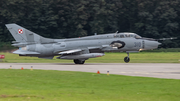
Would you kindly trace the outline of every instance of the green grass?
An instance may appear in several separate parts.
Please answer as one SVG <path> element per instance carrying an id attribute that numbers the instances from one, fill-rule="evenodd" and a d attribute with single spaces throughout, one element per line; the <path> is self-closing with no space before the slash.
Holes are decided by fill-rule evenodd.
<path id="1" fill-rule="evenodd" d="M 141 77 L 135 77 L 116 75 L 112 75 L 108 76 L 104 74 L 97 75 L 93 73 L 73 72 L 59 71 L 37 70 L 24 70 L 4 69 L 0 69 L 0 101 L 180 101 L 180 80 L 166 79 L 151 78 Z"/>
<path id="2" fill-rule="evenodd" d="M 142 51 L 144 52 L 180 52 L 180 48 L 157 48 L 159 49 L 147 50 Z"/>
<path id="3" fill-rule="evenodd" d="M 130 63 L 180 63 L 180 52 L 140 52 L 138 53 L 130 53 Z M 72 60 L 68 60 L 58 59 L 55 58 L 51 60 L 47 59 L 40 59 L 36 57 L 20 57 L 19 55 L 10 53 L 0 53 L 5 55 L 5 59 L 3 59 L 3 62 L 8 63 L 73 63 L 73 61 Z M 124 63 L 124 57 L 128 56 L 127 55 L 126 53 L 105 53 L 105 56 L 97 58 L 92 58 L 86 61 L 86 63 Z"/>

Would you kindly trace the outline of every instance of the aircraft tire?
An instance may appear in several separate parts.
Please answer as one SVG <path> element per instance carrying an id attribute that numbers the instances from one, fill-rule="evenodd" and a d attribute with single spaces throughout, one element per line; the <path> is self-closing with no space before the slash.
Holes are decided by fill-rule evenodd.
<path id="1" fill-rule="evenodd" d="M 129 57 L 125 57 L 124 60 L 124 62 L 128 63 L 130 60 L 130 58 Z"/>
<path id="2" fill-rule="evenodd" d="M 78 64 L 84 64 L 85 62 L 85 60 L 83 60 Z"/>
<path id="3" fill-rule="evenodd" d="M 74 63 L 77 64 L 79 64 L 79 60 L 78 59 L 74 59 Z"/>
<path id="4" fill-rule="evenodd" d="M 74 63 L 77 64 L 84 64 L 85 60 L 82 60 L 74 59 Z"/>

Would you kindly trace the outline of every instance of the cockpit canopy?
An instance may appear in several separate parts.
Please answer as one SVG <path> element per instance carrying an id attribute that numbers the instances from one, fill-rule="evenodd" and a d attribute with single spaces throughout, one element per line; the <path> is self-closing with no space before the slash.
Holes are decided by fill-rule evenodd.
<path id="1" fill-rule="evenodd" d="M 138 39 L 142 38 L 142 37 L 134 33 L 117 33 L 119 34 L 115 34 L 114 37 L 117 38 L 126 38 L 130 37 Z"/>

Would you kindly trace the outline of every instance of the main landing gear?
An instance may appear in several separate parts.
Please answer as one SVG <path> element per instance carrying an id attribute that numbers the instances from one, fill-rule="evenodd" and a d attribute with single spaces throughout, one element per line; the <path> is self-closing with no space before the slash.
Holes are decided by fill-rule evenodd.
<path id="1" fill-rule="evenodd" d="M 128 63 L 130 60 L 128 51 L 127 54 L 128 56 L 124 58 L 124 62 Z"/>
<path id="2" fill-rule="evenodd" d="M 85 60 L 74 59 L 74 63 L 77 64 L 84 64 Z"/>

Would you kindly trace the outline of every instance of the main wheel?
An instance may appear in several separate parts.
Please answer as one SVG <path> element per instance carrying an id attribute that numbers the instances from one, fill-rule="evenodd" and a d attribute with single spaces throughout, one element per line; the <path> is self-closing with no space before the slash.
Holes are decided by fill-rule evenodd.
<path id="1" fill-rule="evenodd" d="M 125 57 L 124 60 L 124 62 L 128 63 L 130 60 L 130 58 L 129 57 Z"/>
<path id="2" fill-rule="evenodd" d="M 79 64 L 79 60 L 75 59 L 74 58 L 74 63 L 77 64 Z"/>
<path id="3" fill-rule="evenodd" d="M 82 60 L 74 59 L 74 63 L 77 64 L 84 64 L 85 60 Z"/>
<path id="4" fill-rule="evenodd" d="M 80 60 L 80 63 L 78 64 L 84 64 L 85 62 L 85 60 Z"/>

